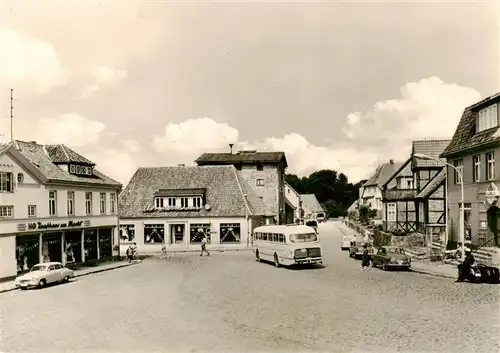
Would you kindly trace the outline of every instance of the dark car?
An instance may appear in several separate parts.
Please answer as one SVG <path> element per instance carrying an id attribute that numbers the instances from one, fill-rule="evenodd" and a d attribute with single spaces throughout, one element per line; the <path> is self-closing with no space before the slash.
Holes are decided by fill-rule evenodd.
<path id="1" fill-rule="evenodd" d="M 359 259 L 362 257 L 364 250 L 364 246 L 366 243 L 368 252 L 370 259 L 373 254 L 373 249 L 372 245 L 368 242 L 364 241 L 352 241 L 349 250 L 349 257 L 357 259 Z"/>
<path id="2" fill-rule="evenodd" d="M 317 221 L 313 220 L 308 220 L 305 225 L 311 227 L 315 230 L 316 233 L 318 233 L 318 225 Z"/>
<path id="3" fill-rule="evenodd" d="M 405 253 L 404 249 L 400 247 L 390 246 L 384 246 L 379 248 L 375 255 L 373 255 L 372 264 L 373 267 L 378 267 L 379 265 L 382 269 L 387 270 L 391 268 L 411 269 L 411 258 L 407 255 Z"/>

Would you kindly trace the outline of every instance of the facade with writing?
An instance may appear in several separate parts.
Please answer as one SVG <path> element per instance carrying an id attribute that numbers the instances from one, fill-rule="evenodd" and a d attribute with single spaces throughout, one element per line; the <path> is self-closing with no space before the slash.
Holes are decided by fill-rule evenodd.
<path id="1" fill-rule="evenodd" d="M 285 171 L 287 167 L 287 161 L 284 152 L 258 152 L 254 150 L 239 151 L 234 154 L 231 149 L 231 153 L 205 153 L 196 159 L 195 163 L 199 166 L 233 165 L 239 173 L 239 174 L 261 199 L 265 206 L 266 215 L 268 220 L 273 220 L 272 223 L 285 223 L 286 213 L 292 213 L 296 211 L 286 202 L 284 193 L 285 189 Z"/>
<path id="2" fill-rule="evenodd" d="M 199 249 L 203 236 L 207 238 L 209 247 L 215 245 L 219 248 L 251 247 L 252 243 L 251 233 L 254 228 L 265 223 L 266 212 L 265 205 L 235 167 L 231 165 L 225 166 L 187 166 L 152 168 L 139 168 L 120 196 L 119 202 L 121 235 L 121 244 L 136 243 L 140 252 L 159 252 L 164 247 L 168 249 Z"/>
<path id="3" fill-rule="evenodd" d="M 0 278 L 12 277 L 39 262 L 58 261 L 65 263 L 77 263 L 112 256 L 114 246 L 118 240 L 118 194 L 122 185 L 96 170 L 95 164 L 64 145 L 41 145 L 34 142 L 15 141 L 9 144 L 0 146 L 0 248 L 2 255 L 0 259 Z"/>
<path id="4" fill-rule="evenodd" d="M 409 159 L 402 163 L 400 167 L 383 186 L 383 222 L 385 231 L 410 233 L 415 232 L 426 234 L 432 234 L 436 240 L 445 240 L 446 223 L 445 174 L 444 163 L 434 159 L 439 159 L 439 155 L 445 149 L 449 142 L 448 140 L 422 140 L 412 142 L 412 153 Z M 421 158 L 416 158 L 415 155 L 424 155 L 431 158 L 425 160 Z"/>
<path id="5" fill-rule="evenodd" d="M 459 242 L 460 238 L 459 233 L 460 227 L 461 182 L 463 182 L 464 194 L 465 227 L 466 241 L 470 240 L 475 245 L 489 247 L 499 247 L 500 203 L 500 167 L 496 160 L 500 153 L 500 129 L 499 114 L 500 94 L 496 94 L 481 101 L 465 109 L 450 143 L 441 156 L 463 173 L 463 181 L 452 167 L 448 167 L 448 175 L 447 190 L 450 224 L 450 239 Z"/>

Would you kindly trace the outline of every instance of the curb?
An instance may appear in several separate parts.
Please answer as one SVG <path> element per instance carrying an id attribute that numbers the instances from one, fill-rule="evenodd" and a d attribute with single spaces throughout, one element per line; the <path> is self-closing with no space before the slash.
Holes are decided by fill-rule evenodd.
<path id="1" fill-rule="evenodd" d="M 89 272 L 80 274 L 75 274 L 74 278 L 82 277 L 85 276 L 98 273 L 103 272 L 114 270 L 121 268 L 130 266 L 138 264 L 142 262 L 142 260 L 139 262 L 133 263 L 129 263 L 118 266 L 117 267 L 105 268 L 94 271 Z M 13 288 L 3 289 L 2 291 L 0 288 L 0 294 L 3 293 L 12 291 L 20 289 L 16 287 Z"/>
<path id="2" fill-rule="evenodd" d="M 456 279 L 456 276 L 453 276 L 445 274 L 429 271 L 428 271 L 417 269 L 412 268 L 411 271 L 415 273 L 430 275 L 436 277 L 451 279 Z"/>

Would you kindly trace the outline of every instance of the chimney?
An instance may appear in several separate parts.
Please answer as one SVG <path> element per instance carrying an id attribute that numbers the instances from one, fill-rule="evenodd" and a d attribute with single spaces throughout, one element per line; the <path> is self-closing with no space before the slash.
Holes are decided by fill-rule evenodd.
<path id="1" fill-rule="evenodd" d="M 391 160 L 389 161 L 391 165 L 394 165 L 394 163 L 393 159 L 389 159 Z"/>
<path id="2" fill-rule="evenodd" d="M 230 149 L 230 153 L 233 154 L 233 148 L 234 144 L 230 143 L 229 145 Z"/>

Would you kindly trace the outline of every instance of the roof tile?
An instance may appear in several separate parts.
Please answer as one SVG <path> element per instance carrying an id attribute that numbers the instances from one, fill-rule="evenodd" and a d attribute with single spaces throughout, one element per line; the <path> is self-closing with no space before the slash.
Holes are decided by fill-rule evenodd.
<path id="1" fill-rule="evenodd" d="M 430 157 L 438 159 L 440 158 L 440 155 L 446 148 L 451 141 L 452 140 L 418 140 L 412 142 L 412 154 L 423 154 Z M 441 167 L 445 165 L 445 162 L 440 162 L 433 160 L 427 160 L 419 158 L 414 158 L 412 162 L 412 168 Z"/>
<path id="2" fill-rule="evenodd" d="M 199 165 L 203 165 L 215 163 L 259 163 L 257 162 L 266 163 L 278 163 L 284 160 L 286 165 L 286 160 L 284 152 L 271 152 L 241 151 L 237 153 L 204 153 L 194 161 Z"/>
<path id="3" fill-rule="evenodd" d="M 394 174 L 401 166 L 404 163 L 400 162 L 388 162 L 378 166 L 375 172 L 362 187 L 373 186 L 377 186 L 375 185 L 381 186 L 385 184 Z"/>

